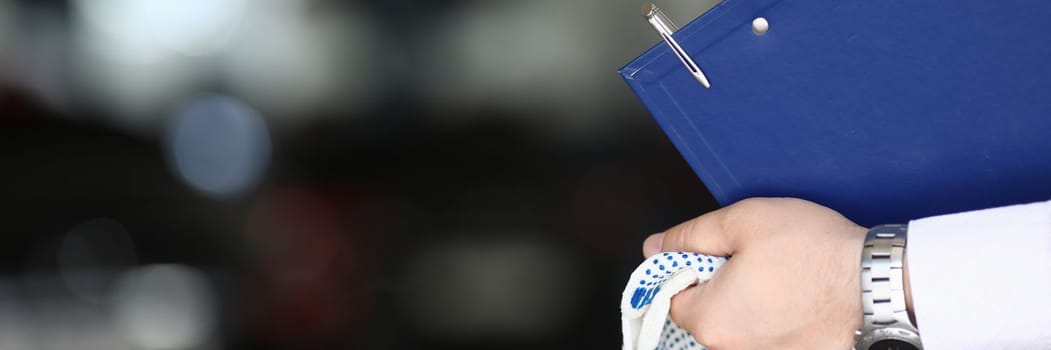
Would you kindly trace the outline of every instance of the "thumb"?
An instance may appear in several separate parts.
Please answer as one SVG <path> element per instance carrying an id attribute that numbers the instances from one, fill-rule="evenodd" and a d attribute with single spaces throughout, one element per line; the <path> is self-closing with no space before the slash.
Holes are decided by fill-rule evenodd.
<path id="1" fill-rule="evenodd" d="M 721 209 L 703 215 L 673 227 L 662 233 L 651 235 L 644 243 L 644 254 L 648 257 L 662 251 L 667 252 L 682 251 L 699 253 L 718 256 L 731 256 L 735 250 L 734 236 L 727 230 L 723 228 L 727 209 Z"/>
<path id="2" fill-rule="evenodd" d="M 696 334 L 699 330 L 700 319 L 705 312 L 701 307 L 709 304 L 702 303 L 701 299 L 706 283 L 702 283 L 683 290 L 676 294 L 671 300 L 669 312 L 669 316 L 675 324 L 694 334 L 695 338 L 700 334 Z"/>

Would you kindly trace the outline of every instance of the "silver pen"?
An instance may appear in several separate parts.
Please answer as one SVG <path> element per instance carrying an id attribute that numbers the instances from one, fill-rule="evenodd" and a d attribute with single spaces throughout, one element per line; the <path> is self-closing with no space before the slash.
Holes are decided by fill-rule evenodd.
<path id="1" fill-rule="evenodd" d="M 690 73 L 700 84 L 706 88 L 712 87 L 707 78 L 701 69 L 672 36 L 678 29 L 663 12 L 655 4 L 649 3 L 642 6 L 642 15 L 654 28 L 661 36 L 663 40 L 671 49 Z"/>

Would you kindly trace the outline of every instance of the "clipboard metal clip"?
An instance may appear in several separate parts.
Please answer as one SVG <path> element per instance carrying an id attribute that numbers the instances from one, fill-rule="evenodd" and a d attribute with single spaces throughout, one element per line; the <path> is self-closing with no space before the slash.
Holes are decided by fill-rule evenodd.
<path id="1" fill-rule="evenodd" d="M 700 84 L 706 88 L 710 88 L 712 86 L 703 72 L 692 58 L 682 47 L 673 36 L 673 33 L 677 31 L 678 27 L 655 5 L 651 3 L 647 3 L 642 6 L 642 15 L 654 28 L 661 36 L 664 42 L 668 45 L 688 71 Z"/>

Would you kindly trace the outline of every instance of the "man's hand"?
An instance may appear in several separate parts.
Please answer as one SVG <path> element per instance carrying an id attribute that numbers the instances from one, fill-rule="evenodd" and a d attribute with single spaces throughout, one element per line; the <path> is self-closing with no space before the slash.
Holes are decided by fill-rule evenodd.
<path id="1" fill-rule="evenodd" d="M 861 327 L 860 259 L 863 242 L 867 231 L 831 209 L 804 200 L 781 198 L 748 199 L 681 224 L 663 233 L 651 236 L 644 242 L 644 255 L 648 257 L 663 251 L 684 251 L 732 257 L 707 283 L 684 290 L 672 299 L 671 316 L 676 323 L 690 331 L 699 342 L 714 350 L 779 349 L 817 349 L 844 350 L 852 348 L 854 331 Z"/>

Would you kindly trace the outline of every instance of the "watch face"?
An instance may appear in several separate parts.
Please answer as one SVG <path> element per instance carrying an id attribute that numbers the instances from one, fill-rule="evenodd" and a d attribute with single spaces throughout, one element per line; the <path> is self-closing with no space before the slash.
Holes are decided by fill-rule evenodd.
<path id="1" fill-rule="evenodd" d="M 876 341 L 872 346 L 869 347 L 869 350 L 918 350 L 918 348 L 911 344 L 900 340 L 890 339 Z"/>

